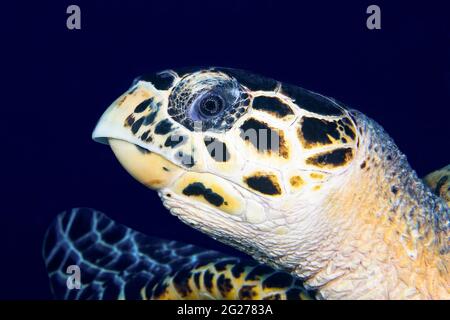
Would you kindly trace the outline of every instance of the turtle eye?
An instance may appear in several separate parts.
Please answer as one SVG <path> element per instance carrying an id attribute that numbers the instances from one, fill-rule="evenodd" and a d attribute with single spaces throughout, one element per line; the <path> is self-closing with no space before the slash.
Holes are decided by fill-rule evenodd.
<path id="1" fill-rule="evenodd" d="M 193 102 L 191 107 L 190 116 L 192 120 L 207 120 L 215 118 L 222 114 L 226 107 L 226 103 L 223 97 L 216 92 L 210 93 L 212 92 L 208 92 L 198 96 Z"/>
<path id="2" fill-rule="evenodd" d="M 211 95 L 203 97 L 199 103 L 199 105 L 198 110 L 201 116 L 207 118 L 213 117 L 218 115 L 223 111 L 224 107 L 224 102 L 222 98 L 220 96 L 216 95 Z"/>

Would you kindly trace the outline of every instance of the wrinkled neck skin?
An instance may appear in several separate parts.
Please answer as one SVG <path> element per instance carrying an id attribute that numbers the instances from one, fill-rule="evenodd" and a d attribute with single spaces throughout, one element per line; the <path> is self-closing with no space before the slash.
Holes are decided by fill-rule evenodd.
<path id="1" fill-rule="evenodd" d="M 290 270 L 306 280 L 307 285 L 318 288 L 322 298 L 331 299 L 449 299 L 449 209 L 446 203 L 430 191 L 417 176 L 398 149 L 380 126 L 360 113 L 353 110 L 353 115 L 360 131 L 361 137 L 360 146 L 354 162 L 346 173 L 327 184 L 328 191 L 318 207 L 312 208 L 309 214 L 318 216 L 315 233 L 302 238 L 302 243 L 289 249 L 292 255 L 278 258 L 277 265 Z"/>
<path id="2" fill-rule="evenodd" d="M 351 112 L 359 130 L 360 142 L 353 161 L 345 171 L 330 178 L 317 193 L 301 196 L 295 195 L 280 202 L 266 201 L 246 190 L 240 189 L 243 198 L 252 199 L 264 206 L 268 218 L 262 223 L 250 223 L 240 218 L 214 212 L 201 205 L 193 205 L 174 196 L 166 197 L 165 189 L 159 192 L 165 206 L 184 222 L 220 241 L 228 244 L 253 256 L 256 260 L 290 272 L 305 280 L 306 285 L 318 289 L 318 298 L 333 299 L 449 299 L 449 208 L 443 200 L 432 193 L 417 176 L 393 142 L 378 124 L 356 111 Z"/>

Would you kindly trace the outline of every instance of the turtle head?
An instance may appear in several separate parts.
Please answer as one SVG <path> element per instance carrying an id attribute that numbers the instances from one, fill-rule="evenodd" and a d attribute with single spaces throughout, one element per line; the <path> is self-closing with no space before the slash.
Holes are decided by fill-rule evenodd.
<path id="1" fill-rule="evenodd" d="M 128 91 L 116 100 L 102 116 L 93 133 L 93 139 L 110 145 L 117 158 L 127 171 L 143 184 L 158 191 L 166 207 L 185 222 L 221 240 L 260 255 L 261 248 L 273 248 L 275 243 L 289 243 L 302 241 L 301 233 L 310 233 L 314 224 L 320 225 L 323 221 L 318 208 L 328 205 L 330 194 L 342 187 L 342 176 L 353 164 L 357 149 L 358 135 L 354 121 L 348 111 L 334 100 L 301 88 L 288 85 L 240 70 L 220 68 L 209 68 L 184 71 L 165 71 L 136 79 Z M 271 256 L 281 253 L 271 249 Z"/>

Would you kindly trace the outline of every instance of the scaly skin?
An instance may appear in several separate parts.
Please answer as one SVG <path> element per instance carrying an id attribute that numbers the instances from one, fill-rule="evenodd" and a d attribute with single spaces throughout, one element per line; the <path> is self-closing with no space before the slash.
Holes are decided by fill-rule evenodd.
<path id="1" fill-rule="evenodd" d="M 448 235 L 449 207 L 429 190 L 410 167 L 393 142 L 376 123 L 360 114 L 354 113 L 362 132 L 361 145 L 367 146 L 358 150 L 357 159 L 343 177 L 336 177 L 336 181 L 330 180 L 322 188 L 322 198 L 312 206 L 294 203 L 284 207 L 286 218 L 277 223 L 287 225 L 288 229 L 282 234 L 261 228 L 256 229 L 245 224 L 237 224 L 190 206 L 181 199 L 163 197 L 166 190 L 160 192 L 166 207 L 183 221 L 219 240 L 251 254 L 257 260 L 291 272 L 307 280 L 306 284 L 319 290 L 321 297 L 327 299 L 449 299 L 449 258 Z M 279 208 L 272 208 L 270 214 L 276 216 Z M 310 219 L 307 226 L 299 220 Z M 287 219 L 292 215 L 297 219 Z M 365 161 L 365 168 L 360 168 Z"/>
<path id="2" fill-rule="evenodd" d="M 229 244 L 251 255 L 257 260 L 290 272 L 306 280 L 307 285 L 319 289 L 320 297 L 330 299 L 449 299 L 449 207 L 420 180 L 390 138 L 378 124 L 356 111 L 346 109 L 335 101 L 313 93 L 277 83 L 267 90 L 269 80 L 252 76 L 248 79 L 237 73 L 238 78 L 254 88 L 249 89 L 221 72 L 206 70 L 177 77 L 166 89 L 155 88 L 151 82 L 140 81 L 106 111 L 93 134 L 95 140 L 109 143 L 122 165 L 137 179 L 147 186 L 157 190 L 167 208 L 184 222 L 222 242 Z M 218 84 L 226 89 L 234 104 L 242 89 L 253 103 L 237 105 L 240 115 L 227 126 L 216 120 L 213 128 L 203 127 L 198 131 L 189 130 L 183 119 L 191 117 L 190 109 L 196 98 L 215 89 Z M 281 138 L 280 153 L 255 148 L 257 144 L 248 143 L 238 131 L 251 122 L 271 127 Z M 202 146 L 207 135 L 222 141 L 228 148 L 230 160 L 219 161 Z M 262 96 L 271 102 L 258 109 L 255 105 L 255 97 Z M 183 144 L 172 145 L 171 134 L 184 135 Z M 186 157 L 196 162 L 185 163 Z"/>
<path id="3" fill-rule="evenodd" d="M 312 272 L 308 284 L 320 287 L 322 297 L 336 299 L 344 298 L 397 299 L 441 299 L 449 298 L 449 241 L 449 210 L 445 203 L 428 189 L 409 166 L 404 155 L 400 153 L 395 145 L 379 126 L 359 113 L 355 113 L 356 121 L 362 132 L 361 144 L 364 148 L 359 149 L 358 161 L 354 161 L 354 166 L 345 177 L 344 187 L 330 190 L 322 208 L 328 220 L 339 232 L 330 235 L 334 240 L 325 248 L 316 248 L 320 256 L 327 256 L 327 263 Z M 360 164 L 365 162 L 365 166 L 362 170 Z M 301 264 L 298 269 L 303 269 Z"/>

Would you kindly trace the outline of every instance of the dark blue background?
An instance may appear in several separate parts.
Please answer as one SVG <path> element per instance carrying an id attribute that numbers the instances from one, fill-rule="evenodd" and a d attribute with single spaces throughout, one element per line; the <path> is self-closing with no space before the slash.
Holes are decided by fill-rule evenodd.
<path id="1" fill-rule="evenodd" d="M 2 93 L 1 97 L 2 143 L 2 175 L 0 265 L 0 298 L 51 298 L 41 255 L 41 244 L 46 227 L 57 213 L 67 208 L 85 206 L 99 209 L 118 221 L 145 233 L 176 239 L 233 252 L 179 222 L 164 209 L 156 195 L 131 178 L 119 165 L 108 148 L 90 141 L 91 132 L 100 115 L 110 103 L 127 89 L 134 77 L 142 73 L 175 67 L 199 65 L 215 65 L 246 69 L 332 96 L 376 119 L 391 134 L 414 168 L 422 175 L 449 163 L 450 33 L 449 12 L 442 2 L 378 1 L 296 1 L 291 3 L 278 1 L 170 1 L 73 1 L 10 4 L 2 4 Z M 82 28 L 79 32 L 66 30 L 66 9 L 69 4 L 79 4 L 82 12 Z M 373 3 L 380 5 L 382 12 L 382 30 L 371 31 L 366 28 L 366 7 Z"/>

